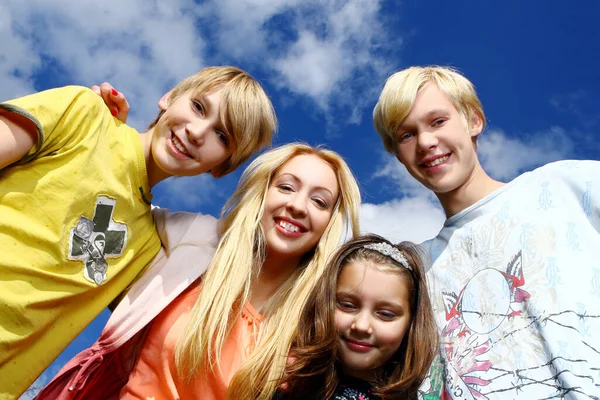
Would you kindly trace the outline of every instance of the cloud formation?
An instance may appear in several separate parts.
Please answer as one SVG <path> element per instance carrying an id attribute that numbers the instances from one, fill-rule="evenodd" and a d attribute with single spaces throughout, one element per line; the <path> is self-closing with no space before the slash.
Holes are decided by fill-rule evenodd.
<path id="1" fill-rule="evenodd" d="M 552 127 L 546 131 L 523 135 L 519 138 L 510 137 L 500 130 L 493 130 L 480 137 L 478 144 L 478 151 L 481 163 L 490 176 L 497 180 L 506 181 L 511 180 L 523 172 L 553 161 L 569 158 L 573 152 L 573 143 L 566 131 L 559 127 Z"/>
<path id="2" fill-rule="evenodd" d="M 143 127 L 155 114 L 157 100 L 178 81 L 210 63 L 226 63 L 252 65 L 268 75 L 270 83 L 281 90 L 301 95 L 315 103 L 322 112 L 345 111 L 345 123 L 358 123 L 368 102 L 376 92 L 390 68 L 383 50 L 387 48 L 386 30 L 381 22 L 381 5 L 379 0 L 352 0 L 341 2 L 332 0 L 274 1 L 257 0 L 241 1 L 237 0 L 209 1 L 198 4 L 192 0 L 178 0 L 166 3 L 156 1 L 134 0 L 123 3 L 115 0 L 102 1 L 33 0 L 26 2 L 6 2 L 1 5 L 0 29 L 12 52 L 0 58 L 0 73 L 7 77 L 0 84 L 0 89 L 8 99 L 34 90 L 33 81 L 36 73 L 49 67 L 64 71 L 70 80 L 58 84 L 77 82 L 86 85 L 108 80 L 126 94 L 133 105 L 134 126 Z M 370 76 L 368 80 L 358 79 L 364 75 Z"/>

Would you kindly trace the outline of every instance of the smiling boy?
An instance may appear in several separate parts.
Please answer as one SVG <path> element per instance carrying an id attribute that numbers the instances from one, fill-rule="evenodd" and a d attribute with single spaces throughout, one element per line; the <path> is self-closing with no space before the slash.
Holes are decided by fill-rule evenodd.
<path id="1" fill-rule="evenodd" d="M 428 272 L 432 300 L 441 337 L 439 358 L 422 388 L 423 398 L 483 399 L 508 398 L 538 399 L 545 398 L 596 398 L 600 385 L 600 273 L 596 256 L 600 245 L 600 207 L 599 203 L 600 163 L 596 161 L 564 161 L 553 163 L 523 174 L 507 184 L 493 180 L 482 167 L 477 156 L 477 138 L 486 125 L 483 110 L 472 83 L 453 69 L 445 67 L 412 67 L 396 73 L 388 79 L 374 110 L 374 123 L 387 151 L 393 153 L 415 179 L 435 193 L 448 218 L 438 236 L 422 244 L 434 262 Z"/>
<path id="2" fill-rule="evenodd" d="M 73 86 L 49 90 L 0 104 L 0 321 L 0 399 L 16 399 L 55 358 L 77 334 L 137 277 L 157 254 L 161 245 L 150 210 L 151 188 L 161 180 L 174 175 L 189 176 L 209 172 L 217 178 L 234 170 L 257 150 L 270 143 L 276 123 L 273 107 L 261 86 L 246 72 L 232 67 L 211 67 L 185 79 L 159 101 L 160 114 L 149 130 L 141 134 L 114 118 L 99 96 L 87 88 Z"/>

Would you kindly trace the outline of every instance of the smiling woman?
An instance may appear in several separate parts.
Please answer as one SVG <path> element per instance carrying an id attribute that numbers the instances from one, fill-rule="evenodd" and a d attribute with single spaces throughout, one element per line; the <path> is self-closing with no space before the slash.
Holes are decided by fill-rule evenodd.
<path id="1" fill-rule="evenodd" d="M 356 181 L 342 158 L 334 152 L 299 144 L 289 144 L 260 155 L 245 171 L 234 194 L 225 206 L 219 228 L 220 242 L 216 251 L 211 247 L 216 235 L 214 222 L 203 220 L 199 226 L 190 225 L 188 237 L 197 245 L 190 248 L 186 241 L 169 241 L 169 249 L 132 288 L 114 312 L 98 342 L 71 361 L 40 395 L 38 399 L 102 399 L 118 397 L 123 399 L 172 398 L 213 400 L 229 398 L 244 399 L 270 399 L 276 391 L 295 332 L 303 305 L 324 270 L 326 260 L 343 240 L 345 228 L 351 226 L 353 234 L 358 233 L 358 214 L 360 195 Z M 205 277 L 193 283 L 205 266 L 192 261 L 209 257 L 215 252 Z M 182 273 L 187 276 L 187 285 L 171 280 L 181 280 Z M 157 294 L 167 292 L 168 301 Z M 177 225 L 184 226 L 180 215 Z M 169 292 L 166 287 L 178 287 Z"/>

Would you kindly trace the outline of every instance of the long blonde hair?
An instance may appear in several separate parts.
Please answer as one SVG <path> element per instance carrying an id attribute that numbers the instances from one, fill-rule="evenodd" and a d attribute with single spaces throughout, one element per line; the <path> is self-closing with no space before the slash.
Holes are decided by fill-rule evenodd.
<path id="1" fill-rule="evenodd" d="M 262 313 L 267 318 L 262 322 L 253 352 L 233 377 L 228 390 L 228 399 L 270 399 L 276 391 L 278 382 L 284 372 L 287 356 L 296 334 L 301 311 L 311 291 L 323 273 L 327 259 L 340 245 L 349 226 L 354 237 L 359 233 L 358 214 L 361 200 L 358 185 L 345 161 L 335 152 L 297 143 L 280 146 L 263 154 L 254 160 L 243 174 L 235 192 L 224 208 L 221 221 L 222 238 L 213 260 L 201 284 L 202 290 L 191 313 L 192 317 L 176 346 L 175 359 L 178 372 L 184 379 L 192 380 L 198 373 L 205 374 L 219 369 L 222 348 L 232 326 L 240 315 L 242 306 L 248 301 L 253 279 L 259 275 L 265 257 L 265 238 L 260 222 L 263 214 L 265 198 L 271 179 L 278 169 L 295 156 L 305 154 L 313 154 L 330 164 L 337 176 L 340 194 L 328 225 L 316 248 L 306 256 L 304 261 L 288 279 L 281 285 L 270 299 Z"/>

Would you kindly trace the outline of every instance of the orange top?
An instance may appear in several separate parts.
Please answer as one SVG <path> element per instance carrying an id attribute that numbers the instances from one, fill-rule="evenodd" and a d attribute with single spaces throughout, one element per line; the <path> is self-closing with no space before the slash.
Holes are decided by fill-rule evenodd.
<path id="1" fill-rule="evenodd" d="M 120 393 L 120 399 L 162 400 L 179 399 L 220 400 L 226 398 L 226 391 L 233 376 L 247 358 L 254 345 L 255 334 L 260 323 L 264 318 L 254 310 L 250 303 L 246 302 L 241 316 L 235 323 L 229 336 L 224 344 L 221 356 L 221 372 L 217 369 L 208 375 L 199 374 L 197 379 L 188 383 L 178 377 L 174 354 L 176 343 L 190 319 L 189 315 L 201 290 L 196 286 L 191 290 L 184 292 L 167 307 L 155 320 L 145 341 L 136 365 L 131 373 L 127 384 Z"/>

